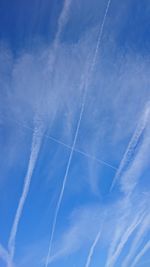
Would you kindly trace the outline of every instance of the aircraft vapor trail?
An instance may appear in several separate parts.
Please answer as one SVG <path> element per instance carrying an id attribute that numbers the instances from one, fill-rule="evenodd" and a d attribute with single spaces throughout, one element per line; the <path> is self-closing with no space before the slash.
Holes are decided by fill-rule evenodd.
<path id="1" fill-rule="evenodd" d="M 139 262 L 139 261 L 148 250 L 150 250 L 150 239 L 145 245 L 143 248 L 138 254 L 135 258 L 132 264 L 131 263 L 131 267 L 136 267 L 138 262 Z"/>
<path id="2" fill-rule="evenodd" d="M 5 263 L 10 264 L 9 261 L 9 254 L 8 253 L 0 243 L 0 257 Z"/>
<path id="3" fill-rule="evenodd" d="M 41 131 L 42 130 L 41 128 L 36 126 L 33 134 L 31 150 L 29 162 L 27 171 L 24 182 L 24 185 L 21 197 L 19 201 L 18 207 L 15 216 L 14 221 L 12 226 L 8 243 L 8 248 L 10 256 L 10 258 L 13 262 L 13 259 L 15 251 L 15 244 L 17 232 L 19 224 L 23 210 L 24 206 L 29 190 L 32 176 L 33 172 L 36 162 L 40 148 L 42 138 Z M 39 133 L 40 131 L 40 135 Z"/>
<path id="4" fill-rule="evenodd" d="M 100 44 L 103 32 L 105 22 L 109 8 L 111 1 L 112 0 L 109 0 L 107 4 L 107 5 L 103 19 L 98 36 L 98 38 L 92 62 L 90 67 L 89 74 L 86 79 L 85 84 L 83 87 L 83 98 L 80 111 L 79 117 L 77 125 L 73 142 L 70 153 L 66 169 L 65 175 L 64 177 L 62 186 L 58 201 L 56 207 L 54 218 L 52 225 L 52 229 L 50 239 L 47 257 L 46 258 L 45 267 L 47 267 L 49 263 L 49 259 L 51 255 L 52 244 L 58 215 L 62 200 L 67 180 L 68 174 L 70 169 L 70 165 L 72 160 L 73 152 L 74 152 L 80 126 L 84 110 L 85 103 L 86 97 L 87 89 L 89 85 L 89 81 L 95 65 L 98 51 Z"/>
<path id="5" fill-rule="evenodd" d="M 112 184 L 110 188 L 110 192 L 111 192 L 115 185 L 117 181 L 120 177 L 123 172 L 128 165 L 131 159 L 133 153 L 140 138 L 146 126 L 148 119 L 150 111 L 149 101 L 148 104 L 147 104 L 143 114 L 139 122 L 133 135 L 131 139 L 124 155 L 122 159 L 119 167 L 113 180 Z"/>
<path id="6" fill-rule="evenodd" d="M 101 164 L 106 165 L 106 166 L 112 168 L 115 172 L 117 169 L 117 168 L 109 163 L 92 155 L 89 154 L 79 149 L 75 148 L 74 147 L 74 151 L 82 155 L 91 159 L 92 160 L 96 161 Z M 65 147 L 68 149 L 71 149 L 71 145 L 67 145 L 67 144 L 45 133 L 44 132 L 43 137 L 44 137 L 51 140 L 52 141 Z M 13 119 L 12 119 L 15 123 L 19 125 L 19 126 L 32 131 L 33 133 L 34 129 L 32 127 L 25 125 L 24 125 L 17 121 Z"/>
<path id="7" fill-rule="evenodd" d="M 109 260 L 112 256 L 117 247 L 119 241 L 123 231 L 124 231 L 123 223 L 121 220 L 120 225 L 119 230 L 118 228 L 116 233 L 115 231 L 115 235 L 110 245 L 109 251 L 108 254 L 106 263 L 106 267 L 108 266 L 108 262 Z"/>
<path id="8" fill-rule="evenodd" d="M 60 36 L 63 30 L 64 26 L 67 22 L 68 18 L 68 13 L 72 0 L 65 0 L 64 3 L 64 5 L 58 21 L 58 28 L 55 38 L 53 46 L 54 44 L 54 46 L 57 45 L 58 41 L 59 43 Z"/>
<path id="9" fill-rule="evenodd" d="M 64 0 L 64 2 L 63 7 L 58 20 L 58 25 L 57 30 L 52 46 L 52 53 L 50 59 L 50 67 L 49 71 L 51 74 L 53 70 L 54 72 L 54 65 L 56 57 L 56 52 L 59 46 L 60 37 L 62 32 L 63 32 L 64 26 L 66 25 L 68 18 L 68 13 L 72 0 Z"/>
<path id="10" fill-rule="evenodd" d="M 129 265 L 129 263 L 133 256 L 134 256 L 137 249 L 142 241 L 141 239 L 146 231 L 149 227 L 150 223 L 150 216 L 148 216 L 148 217 L 144 219 L 144 223 L 140 228 L 139 232 L 137 233 L 135 238 L 130 249 L 129 253 L 123 262 L 122 267 L 128 267 Z"/>
<path id="11" fill-rule="evenodd" d="M 25 180 L 23 191 L 21 196 L 13 224 L 10 235 L 8 245 L 10 256 L 12 260 L 14 255 L 15 249 L 15 241 L 18 227 L 21 216 L 25 202 L 30 187 L 31 179 L 34 168 L 36 162 L 40 147 L 43 134 L 43 132 L 37 133 L 38 129 L 34 129 L 36 130 L 33 130 L 33 136 L 31 152 L 30 157 L 29 164 Z M 67 19 L 67 14 L 71 1 L 72 0 L 65 0 L 64 4 L 63 9 L 59 18 L 58 23 L 58 28 L 53 44 L 53 48 L 56 49 L 59 41 L 60 36 Z M 54 57 L 51 63 L 50 67 L 53 68 L 55 57 Z"/>
<path id="12" fill-rule="evenodd" d="M 95 239 L 90 249 L 87 260 L 85 267 L 89 267 L 91 263 L 92 258 L 96 247 L 100 239 L 102 231 L 102 227 L 101 227 L 97 234 Z"/>
<path id="13" fill-rule="evenodd" d="M 120 242 L 119 242 L 118 246 L 115 251 L 115 252 L 109 260 L 108 258 L 108 261 L 106 265 L 106 267 L 113 267 L 119 256 L 124 246 L 128 240 L 129 238 L 135 230 L 139 225 L 143 219 L 143 215 L 142 217 L 141 214 L 137 216 L 136 217 L 133 222 L 127 229 L 122 237 Z"/>

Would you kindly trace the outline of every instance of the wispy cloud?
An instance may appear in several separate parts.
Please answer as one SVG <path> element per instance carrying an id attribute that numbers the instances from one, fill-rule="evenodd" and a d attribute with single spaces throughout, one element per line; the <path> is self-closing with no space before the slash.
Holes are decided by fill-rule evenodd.
<path id="1" fill-rule="evenodd" d="M 50 263 L 57 260 L 61 259 L 61 258 L 72 254 L 78 251 L 84 247 L 85 248 L 89 244 L 95 239 L 96 235 L 98 239 L 98 232 L 100 236 L 101 228 L 98 226 L 102 225 L 103 219 L 103 209 L 98 206 L 92 205 L 91 206 L 87 206 L 80 208 L 76 210 L 71 214 L 70 220 L 70 224 L 69 228 L 63 233 L 59 240 L 60 241 L 55 243 L 55 249 L 53 253 L 53 254 L 49 260 Z M 93 227 L 89 226 L 93 225 Z"/>

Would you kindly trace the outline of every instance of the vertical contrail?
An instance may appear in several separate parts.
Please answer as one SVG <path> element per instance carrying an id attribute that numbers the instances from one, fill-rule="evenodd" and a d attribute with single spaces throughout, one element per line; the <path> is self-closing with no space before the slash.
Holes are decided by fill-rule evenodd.
<path id="1" fill-rule="evenodd" d="M 28 167 L 27 172 L 25 178 L 23 190 L 21 197 L 19 201 L 18 207 L 15 216 L 14 221 L 12 226 L 8 243 L 8 248 L 11 261 L 13 261 L 13 259 L 15 251 L 15 245 L 17 232 L 20 220 L 24 206 L 29 190 L 32 176 L 33 172 L 36 162 L 39 152 L 42 138 L 42 134 L 41 133 L 42 129 L 41 128 L 36 126 L 33 135 L 32 141 L 31 152 Z"/>
<path id="2" fill-rule="evenodd" d="M 90 249 L 87 260 L 85 267 L 90 267 L 91 261 L 96 247 L 100 239 L 102 231 L 102 227 L 101 227 L 97 234 L 95 239 Z"/>
<path id="3" fill-rule="evenodd" d="M 136 267 L 138 262 L 144 255 L 149 249 L 150 251 L 150 239 L 145 245 L 143 248 L 138 254 L 135 258 L 133 262 L 130 266 L 131 267 Z"/>
<path id="4" fill-rule="evenodd" d="M 58 201 L 57 203 L 53 221 L 52 228 L 49 245 L 48 252 L 46 259 L 45 267 L 47 267 L 49 263 L 49 259 L 51 255 L 52 244 L 58 215 L 64 192 L 64 191 L 66 184 L 69 170 L 72 159 L 73 153 L 74 152 L 80 126 L 84 110 L 85 103 L 87 91 L 88 85 L 89 87 L 90 78 L 94 69 L 94 68 L 96 61 L 98 50 L 100 45 L 104 27 L 107 15 L 111 1 L 112 0 L 109 0 L 107 4 L 103 19 L 98 35 L 98 39 L 97 41 L 95 50 L 93 58 L 87 78 L 84 83 L 83 89 L 83 98 L 80 111 L 79 117 L 77 125 L 73 142 L 70 153 L 66 169 L 65 175 L 64 177 L 62 186 Z"/>
<path id="5" fill-rule="evenodd" d="M 114 178 L 111 186 L 110 191 L 111 192 L 114 187 L 114 186 L 124 171 L 127 167 L 130 162 L 132 155 L 133 154 L 137 144 L 145 128 L 149 117 L 150 110 L 149 101 L 144 110 L 144 112 L 142 116 L 130 141 L 126 151 L 122 159 L 119 167 Z"/>

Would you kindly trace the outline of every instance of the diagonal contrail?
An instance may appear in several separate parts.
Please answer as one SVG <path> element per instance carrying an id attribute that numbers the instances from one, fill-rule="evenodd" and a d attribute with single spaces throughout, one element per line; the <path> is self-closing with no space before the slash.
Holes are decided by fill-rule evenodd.
<path id="1" fill-rule="evenodd" d="M 113 267 L 119 256 L 121 252 L 124 247 L 124 246 L 129 239 L 132 234 L 139 225 L 143 219 L 143 215 L 141 214 L 137 215 L 133 222 L 127 229 L 123 235 L 116 249 L 114 254 L 113 254 L 111 258 L 109 258 L 107 263 L 106 266 L 107 267 Z"/>
<path id="2" fill-rule="evenodd" d="M 33 137 L 32 144 L 31 152 L 28 169 L 25 179 L 25 182 L 22 194 L 19 203 L 15 217 L 11 231 L 9 240 L 8 245 L 10 255 L 11 259 L 13 259 L 15 250 L 15 243 L 17 231 L 19 223 L 23 209 L 28 192 L 30 187 L 31 179 L 34 168 L 36 162 L 40 147 L 43 134 L 38 128 L 36 128 L 33 133 Z M 65 0 L 64 6 L 58 21 L 58 28 L 53 44 L 53 48 L 55 51 L 57 47 L 59 42 L 59 38 L 63 29 L 64 26 L 67 20 L 67 14 L 71 1 L 72 0 Z M 50 65 L 51 69 L 53 69 L 54 61 L 55 61 L 55 57 L 54 57 Z"/>
<path id="3" fill-rule="evenodd" d="M 64 191 L 66 184 L 68 175 L 70 168 L 70 166 L 75 148 L 76 143 L 79 131 L 82 118 L 84 110 L 86 97 L 87 91 L 87 89 L 89 85 L 90 79 L 94 69 L 96 61 L 98 50 L 101 42 L 104 26 L 107 15 L 111 1 L 112 0 L 109 0 L 107 4 L 107 5 L 103 19 L 99 32 L 95 50 L 92 62 L 90 68 L 89 73 L 83 85 L 83 89 L 82 87 L 83 93 L 83 98 L 80 111 L 79 117 L 77 125 L 73 142 L 70 153 L 66 169 L 65 175 L 64 177 L 62 186 L 58 201 L 57 203 L 53 221 L 52 225 L 52 229 L 50 239 L 47 257 L 46 258 L 45 267 L 47 267 L 49 263 L 49 259 L 51 255 L 52 244 L 58 215 L 64 192 Z"/>
<path id="4" fill-rule="evenodd" d="M 68 15 L 69 11 L 72 1 L 73 0 L 64 0 L 64 2 L 62 10 L 59 17 L 58 22 L 57 31 L 54 39 L 52 45 L 52 53 L 49 58 L 49 73 L 53 74 L 51 73 L 54 71 L 54 67 L 56 58 L 57 51 L 59 47 L 60 37 L 68 20 Z"/>
<path id="5" fill-rule="evenodd" d="M 87 260 L 85 267 L 90 267 L 91 261 L 96 247 L 100 239 L 102 232 L 102 225 L 100 229 L 101 230 L 99 230 L 93 243 L 90 249 Z"/>
<path id="6" fill-rule="evenodd" d="M 142 226 L 141 226 L 139 231 L 136 235 L 136 237 L 135 237 L 129 252 L 127 256 L 123 262 L 122 267 L 128 267 L 129 265 L 129 263 L 132 258 L 135 254 L 136 251 L 140 245 L 142 241 L 142 238 L 147 230 L 149 229 L 150 221 L 150 217 L 149 215 L 143 220 L 144 222 Z"/>
<path id="7" fill-rule="evenodd" d="M 34 169 L 41 145 L 42 137 L 41 133 L 43 129 L 41 127 L 37 127 L 36 125 L 33 135 L 32 141 L 31 152 L 28 167 L 27 172 L 25 178 L 23 190 L 21 197 L 19 201 L 18 207 L 15 216 L 14 221 L 12 226 L 8 243 L 8 248 L 11 260 L 13 261 L 15 250 L 16 237 L 19 224 L 23 210 L 26 199 L 27 198 L 30 187 L 31 180 Z"/>
<path id="8" fill-rule="evenodd" d="M 149 117 L 150 109 L 149 102 L 148 102 L 145 108 L 141 118 L 132 137 L 130 141 L 126 151 L 121 161 L 120 165 L 112 182 L 111 189 L 110 187 L 110 192 L 111 192 L 115 185 L 117 181 L 120 177 L 124 171 L 127 167 L 131 160 L 131 158 L 137 145 L 140 138 L 147 124 L 148 119 Z"/>
<path id="9" fill-rule="evenodd" d="M 133 262 L 130 266 L 131 267 L 136 267 L 138 262 L 139 262 L 139 260 L 143 257 L 146 252 L 150 250 L 150 239 L 145 245 L 143 248 L 138 254 L 135 258 Z"/>
<path id="10" fill-rule="evenodd" d="M 0 244 L 0 258 L 7 264 L 11 267 L 13 267 L 13 264 L 11 263 L 9 254 L 7 250 Z"/>

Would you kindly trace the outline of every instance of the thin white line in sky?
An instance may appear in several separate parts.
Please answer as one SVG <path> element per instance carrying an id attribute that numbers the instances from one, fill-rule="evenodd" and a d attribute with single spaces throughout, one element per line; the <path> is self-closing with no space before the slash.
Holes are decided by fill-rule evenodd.
<path id="1" fill-rule="evenodd" d="M 78 153 L 86 157 L 88 157 L 88 158 L 97 162 L 100 164 L 106 165 L 106 166 L 111 168 L 115 171 L 117 171 L 117 167 L 116 167 L 109 163 L 92 155 L 85 152 L 77 148 L 74 148 L 74 152 Z M 43 137 L 44 137 L 60 145 L 61 145 L 70 150 L 72 146 L 68 145 L 62 141 L 61 141 L 56 138 L 45 133 L 44 132 Z M 22 123 L 17 121 L 13 119 L 10 119 L 13 121 L 21 127 L 29 130 L 33 132 L 34 130 L 33 128 L 27 125 L 22 124 Z"/>
<path id="2" fill-rule="evenodd" d="M 93 72 L 96 61 L 96 59 L 102 36 L 105 22 L 109 8 L 111 1 L 112 0 L 109 0 L 107 4 L 107 5 L 103 19 L 98 36 L 98 41 L 97 39 L 96 47 L 91 65 L 90 69 L 89 74 L 86 78 L 85 76 L 85 83 L 83 87 L 83 99 L 82 101 L 80 113 L 77 125 L 73 142 L 70 153 L 68 161 L 64 178 L 57 204 L 52 225 L 52 229 L 50 238 L 48 252 L 45 264 L 45 267 L 48 267 L 49 263 L 49 259 L 51 255 L 52 245 L 55 231 L 57 220 L 57 219 L 61 204 L 64 193 L 65 188 L 72 159 L 77 139 L 83 114 L 85 105 L 87 91 L 92 73 Z"/>

